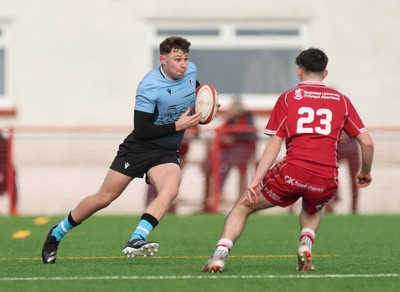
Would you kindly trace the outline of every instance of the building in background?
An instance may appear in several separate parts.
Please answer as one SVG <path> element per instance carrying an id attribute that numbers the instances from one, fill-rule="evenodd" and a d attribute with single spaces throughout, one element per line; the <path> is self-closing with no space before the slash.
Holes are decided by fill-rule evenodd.
<path id="1" fill-rule="evenodd" d="M 352 99 L 368 128 L 394 128 L 400 125 L 400 117 L 397 112 L 400 102 L 396 94 L 400 72 L 397 60 L 400 53 L 400 39 L 396 37 L 400 26 L 400 0 L 369 0 L 366 6 L 364 0 L 299 0 L 249 0 L 244 4 L 242 0 L 202 1 L 198 2 L 154 0 L 143 1 L 129 0 L 0 0 L 0 129 L 14 128 L 14 152 L 12 157 L 18 171 L 18 201 L 20 214 L 45 214 L 50 209 L 57 214 L 64 214 L 69 206 L 85 193 L 92 192 L 104 175 L 104 170 L 116 153 L 116 143 L 131 130 L 133 106 L 136 88 L 143 75 L 157 64 L 158 44 L 167 35 L 183 35 L 192 42 L 191 57 L 199 68 L 199 81 L 213 84 L 218 90 L 222 109 L 228 105 L 234 96 L 240 95 L 247 109 L 268 112 L 283 89 L 296 85 L 294 57 L 303 49 L 312 46 L 324 49 L 331 59 L 327 67 L 331 72 L 326 80 L 327 85 L 337 87 Z M 400 204 L 393 203 L 398 197 L 393 183 L 400 173 L 399 132 L 392 131 L 383 133 L 375 131 L 376 157 L 373 186 L 360 194 L 359 213 L 399 213 Z M 212 131 L 223 122 L 218 117 L 211 124 L 200 127 L 200 138 L 194 141 L 188 154 L 188 162 L 183 177 L 181 198 L 194 205 L 201 204 L 203 183 L 200 166 L 206 154 L 205 141 L 212 139 Z M 145 192 L 145 184 L 139 181 L 134 183 L 119 202 L 106 211 L 129 214 L 136 203 L 141 208 L 144 202 L 137 194 Z M 346 212 L 350 208 L 341 206 L 351 199 L 344 192 L 335 211 Z M 256 115 L 255 124 L 261 129 L 265 126 L 268 116 Z M 227 192 L 237 196 L 237 190 L 233 189 L 232 177 L 227 177 Z M 6 213 L 5 196 L 0 196 L 0 213 Z M 260 130 L 259 143 L 265 142 Z"/>
<path id="2" fill-rule="evenodd" d="M 252 107 L 272 105 L 278 93 L 297 82 L 292 69 L 295 55 L 302 49 L 311 46 L 323 48 L 331 58 L 329 65 L 333 72 L 327 79 L 327 83 L 338 86 L 353 99 L 368 126 L 400 125 L 400 118 L 396 111 L 400 101 L 395 95 L 400 74 L 396 60 L 400 54 L 400 39 L 395 37 L 400 25 L 400 2 L 396 0 L 370 0 L 366 6 L 364 0 L 313 0 L 293 1 L 289 0 L 247 1 L 245 6 L 241 0 L 204 1 L 191 3 L 181 0 L 167 2 L 162 0 L 137 1 L 133 0 L 58 0 L 14 1 L 0 0 L 0 125 L 130 125 L 129 113 L 133 109 L 126 106 L 134 97 L 134 91 L 143 74 L 153 67 L 159 41 L 167 35 L 175 34 L 187 36 L 192 43 L 192 57 L 198 65 L 202 82 L 212 82 L 219 90 L 221 100 L 237 94 L 244 96 L 246 105 Z"/>

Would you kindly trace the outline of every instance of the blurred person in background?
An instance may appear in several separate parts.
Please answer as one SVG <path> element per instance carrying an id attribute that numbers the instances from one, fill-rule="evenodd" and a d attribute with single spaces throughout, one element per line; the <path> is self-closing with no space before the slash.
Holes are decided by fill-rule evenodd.
<path id="1" fill-rule="evenodd" d="M 337 147 L 342 131 L 355 138 L 361 147 L 361 167 L 357 177 L 357 187 L 368 187 L 372 180 L 371 171 L 374 150 L 373 142 L 356 110 L 349 99 L 339 92 L 324 85 L 323 81 L 328 74 L 327 68 L 328 58 L 322 50 L 315 48 L 310 48 L 303 51 L 296 57 L 297 73 L 300 80 L 298 86 L 285 92 L 278 98 L 265 129 L 264 133 L 270 136 L 265 147 L 254 176 L 247 190 L 239 199 L 226 218 L 215 252 L 202 268 L 202 272 L 222 272 L 225 262 L 235 242 L 241 235 L 245 227 L 249 215 L 259 210 L 270 208 L 275 206 L 286 207 L 295 203 L 298 199 L 302 198 L 302 209 L 300 213 L 300 234 L 297 253 L 297 270 L 303 272 L 315 270 L 312 254 L 316 233 L 322 218 L 322 211 L 325 204 L 335 196 L 338 188 L 338 174 Z M 284 140 L 286 144 L 286 155 L 281 163 L 273 164 L 282 146 Z M 266 224 L 266 228 L 274 227 Z"/>
<path id="2" fill-rule="evenodd" d="M 344 132 L 341 137 L 340 142 L 338 145 L 338 163 L 343 162 L 347 164 L 348 170 L 348 174 L 350 179 L 351 195 L 351 210 L 353 214 L 356 214 L 358 210 L 358 205 L 359 189 L 357 185 L 357 174 L 360 168 L 360 159 L 359 146 L 356 140 L 351 138 Z M 338 192 L 333 199 L 327 203 L 326 208 L 326 212 L 330 213 L 334 213 L 335 205 L 341 200 L 341 196 Z"/>
<path id="3" fill-rule="evenodd" d="M 0 195 L 2 195 L 7 192 L 7 169 L 8 151 L 7 140 L 3 134 L 4 133 L 0 132 Z"/>
<path id="4" fill-rule="evenodd" d="M 11 154 L 9 150 L 9 137 L 0 131 L 0 196 L 8 194 L 10 197 L 10 204 L 16 213 L 17 195 L 16 175 L 16 171 L 13 164 L 9 169 L 9 163 L 10 163 L 9 159 Z M 11 196 L 10 191 L 10 183 L 13 183 L 14 195 L 15 196 Z M 9 179 L 9 175 L 11 175 L 12 180 Z M 10 174 L 10 168 L 12 172 Z"/>
<path id="5" fill-rule="evenodd" d="M 215 132 L 219 136 L 220 164 L 219 168 L 220 174 L 220 200 L 223 201 L 225 197 L 223 191 L 226 180 L 229 174 L 233 168 L 237 168 L 239 172 L 239 192 L 243 193 L 246 189 L 248 183 L 247 178 L 247 172 L 249 163 L 254 161 L 257 136 L 257 130 L 254 124 L 254 119 L 252 113 L 245 109 L 240 96 L 236 96 L 225 112 L 225 120 L 222 125 L 217 128 Z M 208 146 L 208 153 L 203 163 L 203 170 L 205 174 L 205 191 L 203 207 L 203 211 L 208 212 L 212 210 L 213 203 L 213 196 L 211 187 L 213 178 L 213 164 L 212 155 L 215 150 L 212 144 Z"/>

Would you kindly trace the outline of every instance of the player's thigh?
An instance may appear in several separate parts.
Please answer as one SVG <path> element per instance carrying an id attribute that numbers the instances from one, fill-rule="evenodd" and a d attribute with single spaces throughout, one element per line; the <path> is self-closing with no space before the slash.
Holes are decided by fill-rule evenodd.
<path id="1" fill-rule="evenodd" d="M 249 210 L 247 211 L 250 213 L 260 210 L 262 210 L 270 208 L 276 206 L 276 205 L 267 200 L 262 193 L 260 189 L 257 190 L 258 196 L 258 198 L 257 203 L 252 203 L 248 200 L 247 195 L 247 191 L 242 194 L 239 198 L 236 203 L 236 207 L 244 207 Z"/>
<path id="2" fill-rule="evenodd" d="M 181 180 L 181 169 L 179 165 L 175 163 L 166 163 L 160 164 L 155 166 L 148 170 L 147 177 L 150 182 L 157 191 L 158 193 L 163 192 L 172 193 L 170 194 L 175 195 L 178 191 Z"/>
<path id="3" fill-rule="evenodd" d="M 110 202 L 114 200 L 120 196 L 121 194 L 126 188 L 132 180 L 132 178 L 128 176 L 114 170 L 110 169 L 109 170 L 99 190 L 96 195 L 101 198 Z"/>
<path id="4" fill-rule="evenodd" d="M 253 212 L 266 209 L 273 207 L 277 206 L 276 205 L 267 200 L 262 194 L 263 193 L 259 192 L 259 196 L 258 201 L 256 204 L 252 204 L 251 207 L 252 212 Z"/>

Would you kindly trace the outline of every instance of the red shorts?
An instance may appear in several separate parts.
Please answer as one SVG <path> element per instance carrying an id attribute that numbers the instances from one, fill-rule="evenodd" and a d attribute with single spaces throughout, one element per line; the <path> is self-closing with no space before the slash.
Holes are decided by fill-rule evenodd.
<path id="1" fill-rule="evenodd" d="M 303 200 L 303 209 L 307 211 L 308 214 L 312 215 L 321 209 L 327 201 L 333 198 L 337 191 L 338 187 L 338 183 L 337 179 L 332 179 L 316 176 L 297 166 L 286 163 L 279 163 L 269 170 L 261 183 L 261 191 L 265 198 L 273 204 L 283 207 L 289 206 L 293 204 L 301 197 Z"/>

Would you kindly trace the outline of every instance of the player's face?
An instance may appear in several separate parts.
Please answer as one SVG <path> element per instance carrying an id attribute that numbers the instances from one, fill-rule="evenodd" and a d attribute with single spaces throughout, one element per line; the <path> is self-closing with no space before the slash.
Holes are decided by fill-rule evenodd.
<path id="1" fill-rule="evenodd" d="M 162 55 L 161 54 L 160 59 L 164 73 L 168 76 L 167 77 L 174 80 L 183 78 L 186 72 L 188 66 L 189 60 L 189 54 L 183 51 L 178 49 L 174 49 L 168 54 Z"/>

